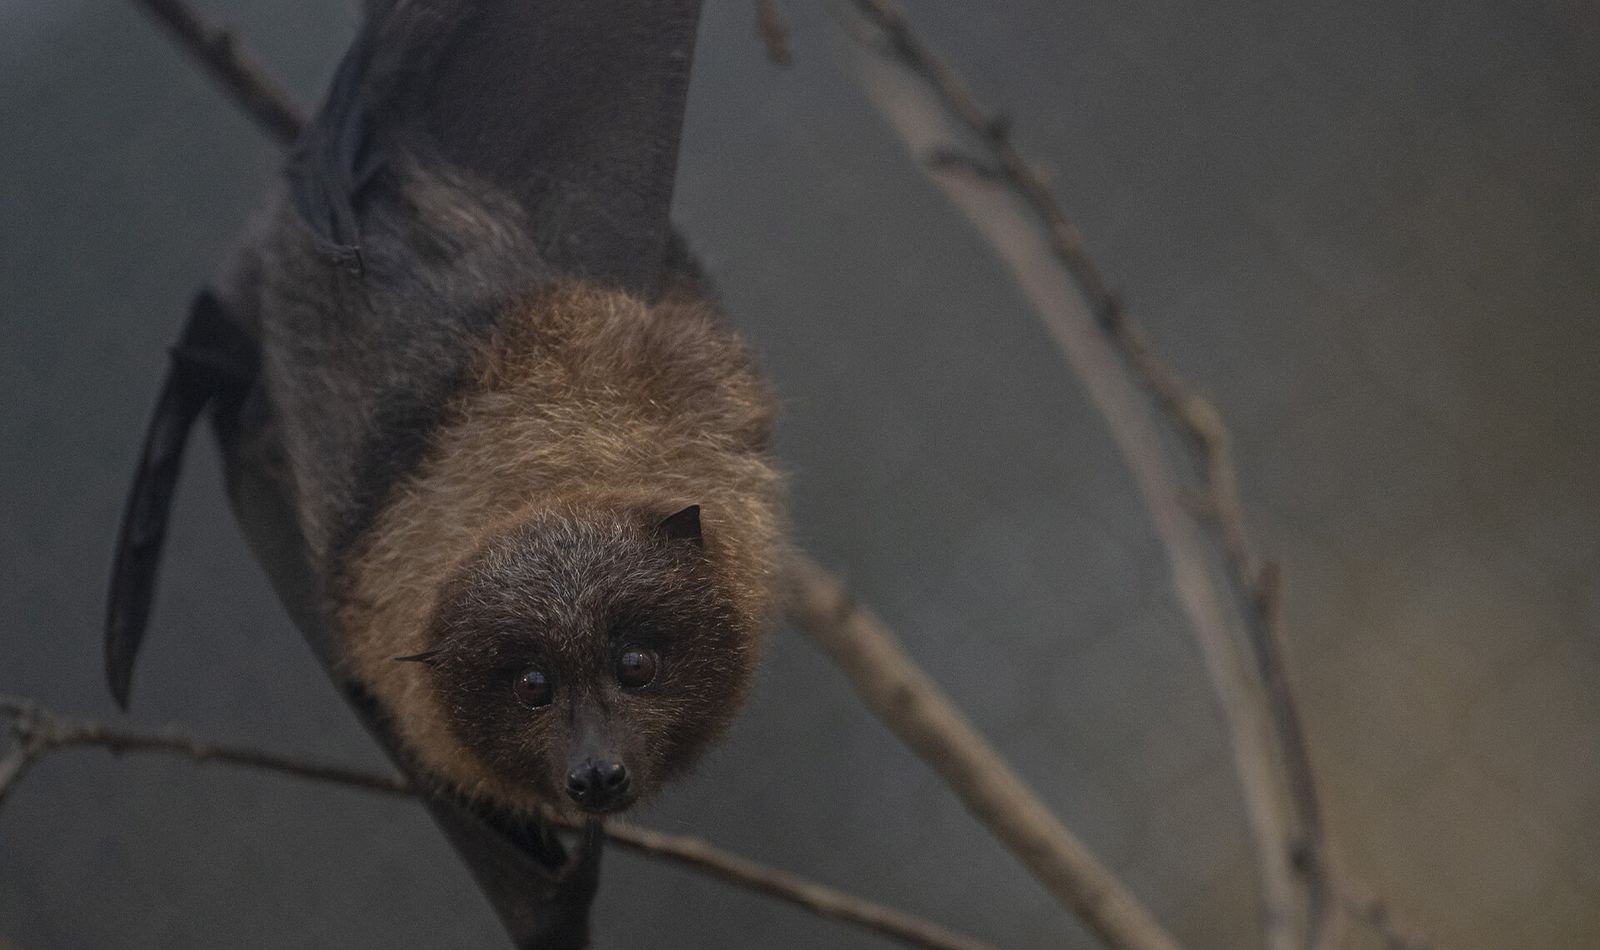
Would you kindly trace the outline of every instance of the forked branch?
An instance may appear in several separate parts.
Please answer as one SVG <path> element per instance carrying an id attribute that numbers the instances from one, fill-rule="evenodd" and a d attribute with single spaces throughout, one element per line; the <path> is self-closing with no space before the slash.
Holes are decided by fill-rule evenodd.
<path id="1" fill-rule="evenodd" d="M 1009 120 L 983 107 L 960 77 L 919 38 L 893 0 L 849 0 L 871 31 L 849 30 L 879 53 L 862 70 L 868 93 L 894 129 L 1006 264 L 1099 408 L 1149 510 L 1225 718 L 1254 838 L 1264 893 L 1264 930 L 1269 948 L 1294 948 L 1293 876 L 1298 875 L 1306 895 L 1305 946 L 1325 950 L 1338 944 L 1339 908 L 1351 904 L 1329 858 L 1324 816 L 1298 708 L 1283 658 L 1280 627 L 1281 576 L 1276 565 L 1257 560 L 1239 499 L 1230 436 L 1214 404 L 1186 385 L 1154 350 L 1145 331 L 1129 314 L 1058 202 L 1049 181 L 1013 145 Z M 1137 396 L 1136 385 L 1151 394 L 1155 408 L 1188 450 L 1182 467 L 1166 452 L 1156 420 Z M 1377 930 L 1390 948 L 1419 947 L 1423 941 L 1404 935 L 1386 914 Z M 964 157 L 970 142 L 981 151 L 977 160 Z"/>
<path id="2" fill-rule="evenodd" d="M 1082 246 L 1067 225 L 1042 229 L 1012 189 L 1023 162 L 1011 147 L 1003 124 L 984 113 L 960 84 L 915 38 L 893 10 L 876 1 L 857 5 L 896 18 L 870 21 L 885 33 L 881 46 L 889 55 L 866 55 L 860 69 L 869 97 L 930 176 L 990 244 L 1044 324 L 1102 416 L 1148 511 L 1166 556 L 1178 599 L 1199 650 L 1222 715 L 1252 837 L 1262 891 L 1262 917 L 1268 950 L 1295 950 L 1294 818 L 1283 779 L 1274 729 L 1259 679 L 1235 634 L 1230 589 L 1218 580 L 1204 527 L 1191 514 L 1190 493 L 1181 469 L 1167 451 L 1159 420 L 1123 363 L 1093 306 L 1111 299 L 1098 272 L 1062 249 Z M 981 138 L 995 153 L 962 160 L 969 125 L 986 130 Z M 958 128 L 950 113 L 963 117 Z"/>

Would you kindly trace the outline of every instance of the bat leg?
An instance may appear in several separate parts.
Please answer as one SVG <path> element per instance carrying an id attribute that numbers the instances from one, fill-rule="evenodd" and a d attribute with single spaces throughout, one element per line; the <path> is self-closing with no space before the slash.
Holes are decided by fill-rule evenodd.
<path id="1" fill-rule="evenodd" d="M 259 359 L 256 343 L 230 320 L 216 295 L 207 289 L 197 296 L 179 343 L 171 351 L 171 364 L 149 425 L 118 537 L 108 598 L 105 631 L 105 662 L 110 690 L 121 707 L 127 708 L 134 662 L 145 632 L 154 595 L 167 522 L 189 434 L 199 416 L 210 405 L 237 408 L 255 380 Z"/>
<path id="2" fill-rule="evenodd" d="M 589 945 L 589 911 L 598 887 L 604 831 L 598 822 L 590 823 L 569 851 L 541 821 L 530 825 L 494 813 L 481 806 L 458 802 L 449 797 L 423 796 L 432 815 L 471 870 L 518 950 L 581 950 Z"/>

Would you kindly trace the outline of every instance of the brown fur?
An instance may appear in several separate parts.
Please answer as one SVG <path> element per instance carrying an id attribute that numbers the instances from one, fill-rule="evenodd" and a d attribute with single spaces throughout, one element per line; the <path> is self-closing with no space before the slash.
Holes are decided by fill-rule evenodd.
<path id="1" fill-rule="evenodd" d="M 767 615 L 781 529 L 780 478 L 765 456 L 772 406 L 745 347 L 705 304 L 674 288 L 654 308 L 622 295 L 569 283 L 543 293 L 503 320 L 477 359 L 471 381 L 450 407 L 422 465 L 401 481 L 344 569 L 335 608 L 348 648 L 348 668 L 393 715 L 394 727 L 426 768 L 461 791 L 519 810 L 565 806 L 549 782 L 523 775 L 471 738 L 473 705 L 447 688 L 454 681 L 437 667 L 394 659 L 436 649 L 459 628 L 489 625 L 489 598 L 473 591 L 473 584 L 492 584 L 534 623 L 551 606 L 543 601 L 517 604 L 518 590 L 556 599 L 555 565 L 537 561 L 536 545 L 564 531 L 597 550 L 587 563 L 607 577 L 577 579 L 578 585 L 647 583 L 652 591 L 694 586 L 718 622 L 688 623 L 700 608 L 687 603 L 662 609 L 683 611 L 683 650 L 695 653 L 710 679 L 650 703 L 610 701 L 630 727 L 660 747 L 646 780 L 652 787 L 686 766 L 725 725 L 743 694 Z M 705 551 L 674 554 L 652 544 L 649 521 L 686 504 L 702 505 Z M 605 657 L 565 642 L 543 647 L 583 653 L 591 675 L 606 676 Z M 530 754 L 550 738 L 529 726 Z M 533 635 L 579 638 L 547 626 Z M 525 560 L 507 574 L 505 558 Z M 726 627 L 713 643 L 710 627 Z"/>

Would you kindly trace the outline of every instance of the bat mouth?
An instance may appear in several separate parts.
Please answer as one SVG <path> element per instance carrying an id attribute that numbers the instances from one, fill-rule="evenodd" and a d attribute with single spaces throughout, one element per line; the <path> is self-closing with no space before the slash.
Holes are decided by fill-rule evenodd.
<path id="1" fill-rule="evenodd" d="M 629 795 L 625 799 L 603 804 L 576 803 L 576 807 L 582 814 L 593 817 L 603 817 L 617 814 L 627 810 L 636 803 L 636 796 Z"/>

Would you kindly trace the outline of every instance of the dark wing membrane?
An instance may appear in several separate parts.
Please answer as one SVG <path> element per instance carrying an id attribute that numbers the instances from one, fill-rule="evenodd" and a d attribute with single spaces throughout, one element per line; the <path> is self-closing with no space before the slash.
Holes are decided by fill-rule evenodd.
<path id="1" fill-rule="evenodd" d="M 172 362 L 148 429 L 132 489 L 127 500 L 115 554 L 105 625 L 105 661 L 110 688 L 120 706 L 127 707 L 135 658 L 144 635 L 154 595 L 167 521 L 189 433 L 202 411 L 216 399 L 241 399 L 256 375 L 258 360 L 255 344 L 227 318 L 214 295 L 204 291 L 197 297 L 180 343 L 172 350 Z"/>
<path id="2" fill-rule="evenodd" d="M 697 0 L 397 0 L 369 4 L 373 16 L 341 65 L 328 99 L 297 149 L 288 171 L 296 204 L 328 250 L 358 264 L 365 190 L 392 186 L 393 179 L 379 173 L 398 159 L 445 163 L 470 181 L 483 182 L 510 196 L 522 207 L 529 236 L 554 271 L 653 298 L 666 245 L 669 211 L 700 5 Z"/>

